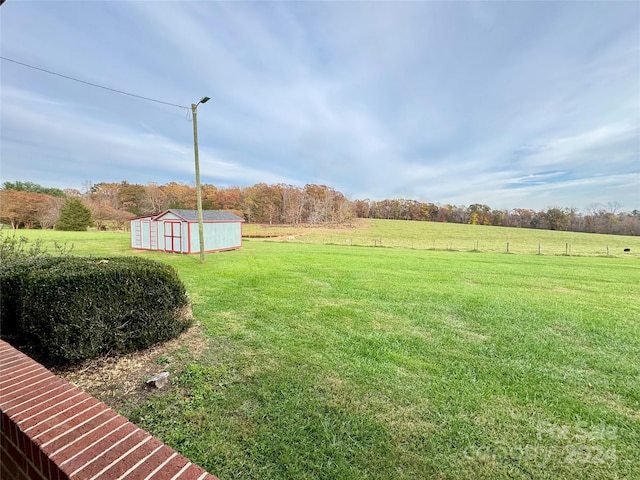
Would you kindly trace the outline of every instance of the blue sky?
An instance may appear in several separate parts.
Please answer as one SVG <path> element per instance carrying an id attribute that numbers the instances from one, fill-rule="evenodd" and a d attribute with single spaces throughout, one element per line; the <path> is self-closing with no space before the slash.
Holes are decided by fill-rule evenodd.
<path id="1" fill-rule="evenodd" d="M 206 95 L 212 100 L 197 108 L 202 182 L 219 186 L 252 185 L 256 183 L 327 184 L 353 199 L 407 198 L 445 204 L 485 203 L 494 208 L 588 207 L 595 203 L 619 202 L 625 210 L 640 209 L 640 2 L 293 2 L 31 1 L 9 0 L 0 8 L 1 56 L 87 81 L 187 107 Z M 85 182 L 128 181 L 134 183 L 194 182 L 192 123 L 185 110 L 91 87 L 1 60 L 1 181 L 27 180 L 54 187 L 81 189 Z"/>

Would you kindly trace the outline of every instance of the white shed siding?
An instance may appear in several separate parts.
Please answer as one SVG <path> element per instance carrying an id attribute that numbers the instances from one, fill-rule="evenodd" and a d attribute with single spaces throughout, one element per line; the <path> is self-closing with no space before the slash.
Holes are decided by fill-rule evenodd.
<path id="1" fill-rule="evenodd" d="M 150 223 L 150 249 L 154 250 L 158 250 L 159 241 L 158 240 L 158 222 L 152 221 Z"/>
<path id="2" fill-rule="evenodd" d="M 140 224 L 138 218 L 130 220 L 131 244 L 131 248 L 138 249 L 136 248 L 141 248 L 140 229 Z"/>
<path id="3" fill-rule="evenodd" d="M 213 223 L 205 223 L 203 226 L 205 242 L 205 251 L 217 251 L 233 249 L 241 247 L 241 222 L 215 222 Z M 200 247 L 199 234 L 198 227 L 198 223 L 189 223 L 190 244 L 191 246 L 190 253 L 200 253 Z"/>
<path id="4" fill-rule="evenodd" d="M 146 249 L 180 253 L 200 253 L 200 247 L 197 217 L 195 211 L 183 210 L 168 210 L 159 215 L 142 217 L 131 219 L 131 248 Z M 205 241 L 205 252 L 217 251 L 241 248 L 242 240 L 242 219 L 229 212 L 215 211 L 205 211 L 205 217 L 203 226 Z"/>
<path id="5" fill-rule="evenodd" d="M 183 220 L 183 219 L 172 212 L 171 211 L 167 211 L 166 213 L 162 215 L 162 219 L 165 220 Z"/>

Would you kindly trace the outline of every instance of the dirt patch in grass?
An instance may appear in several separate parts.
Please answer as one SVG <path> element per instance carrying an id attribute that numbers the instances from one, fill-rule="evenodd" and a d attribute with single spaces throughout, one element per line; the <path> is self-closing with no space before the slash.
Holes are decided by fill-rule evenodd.
<path id="1" fill-rule="evenodd" d="M 581 293 L 577 290 L 564 287 L 556 287 L 552 289 L 554 290 L 552 291 L 562 293 L 572 294 Z"/>
<path id="2" fill-rule="evenodd" d="M 52 370 L 55 374 L 92 395 L 116 410 L 121 410 L 125 405 L 139 404 L 158 392 L 165 392 L 171 388 L 171 376 L 181 372 L 187 364 L 198 358 L 207 347 L 202 325 L 197 324 L 176 338 L 156 346 L 130 354 L 107 356 L 87 361 L 76 367 Z M 147 379 L 163 371 L 170 371 L 170 384 L 162 390 L 148 388 L 145 383 Z"/>
<path id="3" fill-rule="evenodd" d="M 287 224 L 270 225 L 268 224 L 244 224 L 242 234 L 243 238 L 266 239 L 284 241 L 293 241 L 298 237 L 307 236 L 311 234 L 331 234 L 336 232 L 353 231 L 360 230 L 365 231 L 371 226 L 367 223 L 355 219 L 349 223 L 336 224 L 332 223 L 326 224 L 301 224 L 297 225 Z"/>

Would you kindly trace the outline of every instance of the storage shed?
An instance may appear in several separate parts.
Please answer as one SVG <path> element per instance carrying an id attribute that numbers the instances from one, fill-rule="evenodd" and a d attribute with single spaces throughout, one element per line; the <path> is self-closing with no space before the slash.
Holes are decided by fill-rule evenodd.
<path id="1" fill-rule="evenodd" d="M 131 233 L 131 248 L 138 249 L 156 250 L 180 253 L 200 253 L 200 246 L 198 228 L 198 215 L 197 210 L 170 209 L 156 215 L 147 215 L 130 219 Z M 203 215 L 205 252 L 210 252 L 242 248 L 242 224 L 244 220 L 231 212 L 214 210 L 204 210 Z"/>

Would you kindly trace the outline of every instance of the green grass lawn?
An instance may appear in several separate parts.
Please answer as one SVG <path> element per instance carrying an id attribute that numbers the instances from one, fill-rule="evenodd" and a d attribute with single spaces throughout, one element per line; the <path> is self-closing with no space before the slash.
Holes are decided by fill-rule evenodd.
<path id="1" fill-rule="evenodd" d="M 303 232 L 292 242 L 245 240 L 243 250 L 207 255 L 207 264 L 199 265 L 198 257 L 141 251 L 136 254 L 166 262 L 177 268 L 192 299 L 196 319 L 204 325 L 209 347 L 197 360 L 173 373 L 174 388 L 141 405 L 129 404 L 122 413 L 222 479 L 271 478 L 285 479 L 444 478 L 640 478 L 640 286 L 639 239 L 627 237 L 600 238 L 611 245 L 630 245 L 632 255 L 600 256 L 565 256 L 562 232 L 543 232 L 562 246 L 558 255 L 510 255 L 482 252 L 490 238 L 523 233 L 514 229 L 464 226 L 477 232 L 481 252 L 422 249 L 366 247 L 313 243 L 313 232 Z M 129 235 L 96 233 L 27 232 L 27 236 L 73 241 L 75 254 L 129 254 Z M 426 237 L 425 231 L 415 231 L 417 222 L 371 222 L 361 230 L 334 233 L 371 240 L 382 231 L 418 238 Z M 446 227 L 439 235 L 467 236 L 473 250 L 473 237 Z M 600 236 L 579 237 L 585 245 Z M 520 237 L 533 243 L 537 254 L 537 237 Z"/>

